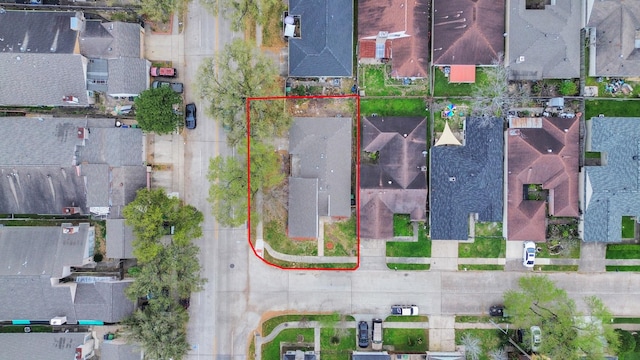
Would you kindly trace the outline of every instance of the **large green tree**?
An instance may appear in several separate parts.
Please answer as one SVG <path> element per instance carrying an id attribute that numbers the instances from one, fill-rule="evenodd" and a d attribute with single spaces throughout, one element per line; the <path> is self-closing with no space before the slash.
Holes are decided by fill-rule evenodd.
<path id="1" fill-rule="evenodd" d="M 181 96 L 175 92 L 169 87 L 159 87 L 155 89 L 151 88 L 142 92 L 135 100 L 136 119 L 142 130 L 149 132 L 155 132 L 159 134 L 165 134 L 170 133 L 176 130 L 183 119 L 174 111 L 173 106 L 176 104 L 181 104 L 182 100 Z"/>
<path id="2" fill-rule="evenodd" d="M 263 25 L 267 23 L 269 14 L 281 14 L 282 4 L 282 0 L 201 0 L 201 3 L 215 15 L 221 14 L 231 20 L 233 30 L 237 31 L 244 30 L 249 20 L 252 20 L 259 24 Z"/>
<path id="3" fill-rule="evenodd" d="M 144 16 L 148 20 L 153 22 L 164 23 L 169 21 L 171 16 L 176 9 L 178 4 L 177 0 L 140 0 L 140 14 Z"/>
<path id="4" fill-rule="evenodd" d="M 136 199 L 127 205 L 123 210 L 126 223 L 132 227 L 136 238 L 133 243 L 133 252 L 140 263 L 148 262 L 158 255 L 163 247 L 159 239 L 173 226 L 174 230 L 172 241 L 179 245 L 186 245 L 193 239 L 202 236 L 200 224 L 203 220 L 202 213 L 190 205 L 183 205 L 180 199 L 167 196 L 163 189 L 142 189 L 137 192 Z"/>
<path id="5" fill-rule="evenodd" d="M 241 39 L 237 39 L 226 45 L 216 58 L 205 58 L 198 71 L 198 84 L 201 94 L 210 104 L 207 110 L 211 116 L 220 120 L 227 133 L 228 142 L 233 146 L 238 144 L 247 135 L 247 123 L 246 114 L 247 98 L 271 96 L 283 93 L 278 84 L 278 71 L 272 60 L 260 52 L 253 43 Z M 284 107 L 284 100 L 251 101 L 251 133 L 252 137 L 264 139 L 283 134 L 289 127 L 291 119 Z"/>
<path id="6" fill-rule="evenodd" d="M 507 291 L 504 296 L 505 311 L 510 315 L 511 322 L 515 327 L 528 329 L 532 326 L 539 326 L 542 330 L 542 341 L 539 352 L 553 359 L 576 360 L 584 356 L 588 359 L 602 359 L 606 351 L 615 353 L 618 346 L 618 338 L 611 326 L 611 314 L 601 301 L 595 297 L 588 297 L 584 299 L 588 312 L 584 313 L 578 311 L 574 300 L 568 297 L 567 292 L 555 286 L 554 282 L 545 276 L 528 276 L 518 279 L 519 289 Z M 530 341 L 528 335 L 524 341 Z"/>
<path id="7" fill-rule="evenodd" d="M 241 226 L 247 219 L 247 200 L 250 195 L 253 204 L 255 204 L 255 197 L 259 191 L 268 191 L 278 185 L 285 179 L 280 170 L 279 156 L 272 146 L 256 140 L 251 139 L 250 156 L 250 181 L 248 181 L 247 168 L 247 148 L 246 139 L 241 141 L 237 157 L 217 157 L 210 160 L 209 172 L 207 176 L 210 182 L 209 196 L 208 200 L 212 203 L 212 211 L 218 222 L 225 226 Z"/>

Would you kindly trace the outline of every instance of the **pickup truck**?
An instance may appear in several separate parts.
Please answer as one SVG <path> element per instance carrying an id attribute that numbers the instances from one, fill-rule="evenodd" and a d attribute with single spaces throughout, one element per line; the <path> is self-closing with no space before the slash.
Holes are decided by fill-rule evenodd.
<path id="1" fill-rule="evenodd" d="M 414 316 L 419 315 L 418 305 L 393 305 L 391 308 L 391 315 L 408 316 Z"/>
<path id="2" fill-rule="evenodd" d="M 156 77 L 174 77 L 177 75 L 176 70 L 175 68 L 161 67 L 151 67 L 150 71 L 150 75 Z"/>

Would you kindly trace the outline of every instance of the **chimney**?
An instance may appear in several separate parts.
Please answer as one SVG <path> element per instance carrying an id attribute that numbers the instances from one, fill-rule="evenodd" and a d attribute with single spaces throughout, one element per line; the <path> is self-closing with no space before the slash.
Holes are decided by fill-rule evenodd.
<path id="1" fill-rule="evenodd" d="M 87 128 L 82 127 L 78 127 L 80 128 L 77 128 L 77 135 L 79 139 L 85 139 L 88 137 L 88 133 Z"/>

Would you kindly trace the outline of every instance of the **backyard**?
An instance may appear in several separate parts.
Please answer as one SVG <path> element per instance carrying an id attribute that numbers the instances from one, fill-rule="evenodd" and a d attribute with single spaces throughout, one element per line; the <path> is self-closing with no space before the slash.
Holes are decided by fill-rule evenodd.
<path id="1" fill-rule="evenodd" d="M 585 119 L 589 120 L 593 117 L 596 117 L 602 114 L 606 117 L 634 117 L 640 115 L 640 101 L 636 100 L 627 100 L 623 101 L 622 99 L 612 100 L 589 100 L 585 99 Z"/>
<path id="2" fill-rule="evenodd" d="M 390 65 L 363 65 L 358 67 L 358 78 L 360 91 L 364 91 L 366 96 L 426 96 L 428 89 L 428 83 L 426 79 L 416 79 L 412 80 L 396 79 L 390 77 Z"/>
<path id="3" fill-rule="evenodd" d="M 428 114 L 424 98 L 387 98 L 389 99 L 380 98 L 370 99 L 366 98 L 362 98 L 360 102 L 360 111 L 362 116 L 370 116 L 374 115 L 381 116 L 415 116 L 426 117 Z"/>
<path id="4" fill-rule="evenodd" d="M 481 68 L 476 68 L 476 83 L 449 83 L 448 79 L 445 75 L 442 70 L 436 68 L 434 71 L 434 96 L 441 97 L 471 96 L 476 85 L 484 82 L 488 79 L 485 73 Z"/>

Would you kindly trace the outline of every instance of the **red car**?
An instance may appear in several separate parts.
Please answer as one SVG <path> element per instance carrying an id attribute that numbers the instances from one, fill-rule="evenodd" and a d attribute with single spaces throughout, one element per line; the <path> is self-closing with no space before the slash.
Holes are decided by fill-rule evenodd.
<path id="1" fill-rule="evenodd" d="M 155 67 L 151 67 L 150 71 L 150 75 L 156 77 L 174 77 L 177 75 L 176 70 L 175 68 Z"/>

